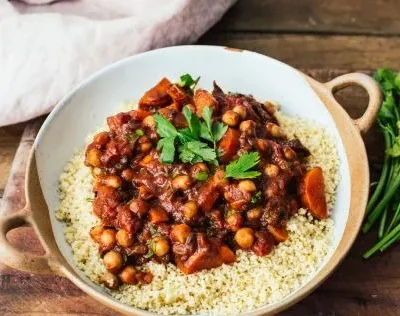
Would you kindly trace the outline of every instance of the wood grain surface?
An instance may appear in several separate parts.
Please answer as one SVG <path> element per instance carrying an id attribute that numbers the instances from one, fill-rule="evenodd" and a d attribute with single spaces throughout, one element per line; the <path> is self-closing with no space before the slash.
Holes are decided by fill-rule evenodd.
<path id="1" fill-rule="evenodd" d="M 276 33 L 318 33 L 331 34 L 400 35 L 400 20 L 398 16 L 400 5 L 399 0 L 336 0 L 332 1 L 320 0 L 244 0 L 235 5 L 221 22 L 216 25 L 215 30 L 220 31 L 261 32 Z"/>
<path id="2" fill-rule="evenodd" d="M 400 1 L 396 0 L 240 0 L 216 26 L 201 38 L 200 44 L 214 44 L 254 50 L 277 58 L 303 70 L 320 81 L 326 81 L 338 75 L 355 70 L 369 72 L 384 65 L 400 68 L 400 20 L 398 16 L 400 9 Z M 400 247 L 396 247 L 384 254 L 367 261 L 361 260 L 361 255 L 373 242 L 376 236 L 373 232 L 365 236 L 360 236 L 347 257 L 334 274 L 317 291 L 282 315 L 319 315 L 323 316 L 352 315 L 400 315 L 400 266 Z M 0 265 L 0 315 L 115 315 L 116 313 L 91 299 L 65 278 L 27 274 Z M 0 216 L 5 212 L 18 210 L 23 204 L 23 167 L 28 151 L 41 120 L 0 128 L 0 197 L 4 195 L 0 210 Z M 365 91 L 357 87 L 350 87 L 336 93 L 336 97 L 353 118 L 360 116 L 368 101 Z M 375 127 L 365 138 L 368 153 L 372 180 L 376 179 L 381 167 L 383 148 L 381 136 Z M 28 227 L 9 232 L 9 239 L 21 249 L 40 253 L 40 246 Z M 18 153 L 11 169 L 11 163 L 18 147 Z M 6 179 L 12 169 L 6 190 Z"/>

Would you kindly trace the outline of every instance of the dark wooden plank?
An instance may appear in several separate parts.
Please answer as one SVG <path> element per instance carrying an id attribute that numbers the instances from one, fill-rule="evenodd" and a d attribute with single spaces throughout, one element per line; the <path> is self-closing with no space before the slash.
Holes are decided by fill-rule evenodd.
<path id="1" fill-rule="evenodd" d="M 225 30 L 232 31 L 243 31 L 301 33 L 350 34 L 371 34 L 394 35 L 400 34 L 400 20 L 397 15 L 400 10 L 400 2 L 396 0 L 338 0 L 332 1 L 310 0 L 240 0 L 226 15 L 213 31 Z"/>
<path id="2" fill-rule="evenodd" d="M 13 159 L 26 124 L 24 123 L 14 125 L 0 128 L 0 171 L 0 198 L 1 200 L 11 166 L 11 164 Z"/>
<path id="3" fill-rule="evenodd" d="M 245 35 L 241 33 L 227 32 L 223 33 L 207 33 L 204 37 L 200 39 L 199 43 L 227 46 L 235 48 L 241 48 L 261 53 L 275 58 L 299 68 L 317 68 L 340 69 L 352 70 L 357 69 L 368 69 L 372 70 L 384 66 L 400 69 L 400 37 L 348 36 L 333 36 L 311 35 L 300 36 L 288 34 L 284 34 L 280 35 L 276 34 L 254 33 Z"/>
<path id="4" fill-rule="evenodd" d="M 333 276 L 312 295 L 281 315 L 372 315 L 395 315 L 399 307 L 397 300 L 400 293 L 398 282 L 400 254 L 400 248 L 395 248 L 383 255 L 366 262 L 361 259 L 361 255 L 372 243 L 375 236 L 371 233 L 365 237 L 359 237 L 349 255 Z M 65 315 L 115 315 L 118 314 L 98 303 L 78 289 L 69 280 L 59 277 L 27 274 L 2 266 L 0 272 L 0 315 L 13 315 L 17 314 L 34 315 L 50 314 Z M 12 211 L 20 208 L 23 203 L 23 166 L 27 159 L 19 156 L 25 154 L 34 137 L 34 130 L 30 125 L 31 130 L 26 130 L 18 155 L 17 159 L 12 168 L 13 172 L 10 178 L 13 185 L 5 191 L 5 198 L 7 211 Z M 338 93 L 337 98 L 342 105 L 351 112 L 354 117 L 360 116 L 367 102 L 367 96 L 362 89 L 351 87 Z M 369 153 L 370 164 L 379 166 L 382 160 L 381 137 L 374 128 L 367 136 L 366 140 Z M 34 237 L 24 229 L 12 233 L 11 239 L 22 249 L 40 251 L 40 246 Z M 313 77 L 321 81 L 327 81 L 348 71 L 342 70 L 323 70 L 315 69 L 304 71 Z"/>

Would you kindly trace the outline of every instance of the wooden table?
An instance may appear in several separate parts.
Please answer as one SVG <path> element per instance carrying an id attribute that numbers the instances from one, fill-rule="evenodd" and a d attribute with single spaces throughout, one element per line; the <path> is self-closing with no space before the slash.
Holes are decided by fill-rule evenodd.
<path id="1" fill-rule="evenodd" d="M 276 58 L 303 70 L 321 81 L 326 81 L 339 74 L 355 70 L 370 73 L 378 67 L 387 66 L 400 69 L 400 0 L 338 0 L 334 1 L 312 0 L 241 0 L 218 24 L 200 39 L 199 43 L 228 46 L 256 51 Z M 347 257 L 331 278 L 314 293 L 281 315 L 400 315 L 400 246 L 366 262 L 361 259 L 361 254 L 374 242 L 375 232 L 358 239 Z M 0 271 L 0 315 L 13 315 L 17 314 L 34 315 L 48 314 L 53 315 L 93 314 L 98 315 L 116 315 L 112 311 L 90 298 L 64 278 L 26 274 L 1 266 Z M 2 196 L 13 159 L 24 129 L 33 126 L 31 122 L 0 128 L 0 199 Z M 360 115 L 367 102 L 366 93 L 360 88 L 348 88 L 336 94 L 338 99 L 354 118 Z M 382 138 L 374 128 L 365 138 L 369 156 L 372 178 L 376 178 L 382 159 Z M 37 242 L 21 232 L 12 232 L 24 249 L 37 248 Z"/>

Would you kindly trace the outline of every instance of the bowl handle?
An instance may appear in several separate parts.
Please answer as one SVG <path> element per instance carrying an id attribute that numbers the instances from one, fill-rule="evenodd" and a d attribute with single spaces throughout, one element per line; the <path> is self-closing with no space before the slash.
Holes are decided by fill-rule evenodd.
<path id="1" fill-rule="evenodd" d="M 382 103 L 382 93 L 380 88 L 378 84 L 374 79 L 367 75 L 362 73 L 348 73 L 340 76 L 324 84 L 328 88 L 332 94 L 341 89 L 354 84 L 358 85 L 362 87 L 367 91 L 369 98 L 369 102 L 367 108 L 362 116 L 354 121 L 355 124 L 358 128 L 362 134 L 365 134 L 373 124 L 379 111 L 380 107 Z"/>
<path id="2" fill-rule="evenodd" d="M 40 256 L 29 253 L 22 252 L 13 246 L 7 239 L 6 234 L 12 229 L 27 225 L 34 226 L 27 206 L 25 208 L 19 211 L 3 217 L 0 220 L 0 257 L 2 262 L 13 268 L 28 272 L 46 274 L 54 274 L 55 272 L 51 269 L 47 255 Z"/>

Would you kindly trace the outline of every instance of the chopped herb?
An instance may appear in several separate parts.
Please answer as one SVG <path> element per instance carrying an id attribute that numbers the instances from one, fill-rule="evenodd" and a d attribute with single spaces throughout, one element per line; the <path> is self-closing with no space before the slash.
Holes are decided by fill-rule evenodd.
<path id="1" fill-rule="evenodd" d="M 200 137 L 207 140 L 211 142 L 213 142 L 214 147 L 214 151 L 216 148 L 216 144 L 223 136 L 226 132 L 228 128 L 229 127 L 221 122 L 217 122 L 213 123 L 212 120 L 213 109 L 210 107 L 205 107 L 203 110 L 203 116 L 204 122 L 201 123 L 200 132 Z"/>
<path id="2" fill-rule="evenodd" d="M 239 179 L 251 178 L 255 178 L 262 174 L 259 171 L 251 170 L 254 167 L 259 163 L 260 157 L 258 152 L 250 152 L 242 155 L 236 160 L 231 162 L 226 168 L 225 178 L 229 177 Z"/>
<path id="3" fill-rule="evenodd" d="M 149 230 L 152 236 L 152 237 L 156 237 L 161 236 L 161 234 L 157 228 L 155 228 L 153 224 L 149 224 L 148 227 Z M 149 244 L 151 241 L 148 242 L 148 243 Z"/>
<path id="4" fill-rule="evenodd" d="M 129 132 L 124 135 L 125 139 L 130 142 L 133 143 L 137 141 L 139 137 L 136 133 L 137 132 Z"/>
<path id="5" fill-rule="evenodd" d="M 144 131 L 142 129 L 138 129 L 135 131 L 138 136 L 143 136 L 144 135 Z"/>
<path id="6" fill-rule="evenodd" d="M 168 138 L 163 138 L 158 142 L 157 147 L 158 150 L 162 149 L 161 150 L 160 160 L 165 163 L 173 163 L 175 156 L 175 137 L 166 137 Z"/>
<path id="7" fill-rule="evenodd" d="M 251 203 L 254 204 L 256 204 L 260 200 L 262 193 L 263 192 L 259 191 L 251 198 Z"/>
<path id="8" fill-rule="evenodd" d="M 223 135 L 227 131 L 227 126 L 220 122 L 212 123 L 212 109 L 205 107 L 204 116 L 204 120 L 202 123 L 199 117 L 194 114 L 188 107 L 184 107 L 183 112 L 189 127 L 178 130 L 165 118 L 159 114 L 154 115 L 156 122 L 157 131 L 161 138 L 157 145 L 157 149 L 161 150 L 160 161 L 164 163 L 173 163 L 175 159 L 175 148 L 178 147 L 180 160 L 185 163 L 209 162 L 218 165 L 216 143 Z M 214 144 L 211 148 L 208 143 L 200 140 L 201 138 Z"/>
<path id="9" fill-rule="evenodd" d="M 200 122 L 199 117 L 194 114 L 186 105 L 183 109 L 183 113 L 187 122 L 188 122 L 189 129 L 191 133 L 191 135 L 194 139 L 198 139 L 199 134 L 200 130 Z"/>
<path id="10" fill-rule="evenodd" d="M 200 172 L 195 175 L 195 179 L 199 181 L 203 181 L 207 180 L 209 176 L 207 172 Z"/>
<path id="11" fill-rule="evenodd" d="M 148 259 L 152 257 L 153 257 L 154 253 L 152 250 L 148 250 L 150 251 L 145 255 L 144 254 L 144 258 Z"/>
<path id="12" fill-rule="evenodd" d="M 92 203 L 94 200 L 94 198 L 86 198 L 86 201 Z"/>
<path id="13" fill-rule="evenodd" d="M 180 81 L 178 84 L 180 87 L 192 90 L 192 92 L 195 88 L 200 79 L 200 77 L 196 78 L 198 79 L 193 79 L 191 75 L 189 74 L 185 74 L 180 77 Z"/>
<path id="14" fill-rule="evenodd" d="M 216 152 L 205 143 L 198 141 L 191 141 L 185 143 L 179 147 L 180 154 L 180 158 L 182 162 L 187 163 L 185 162 L 194 163 L 204 161 L 209 162 L 216 163 Z"/>
<path id="15" fill-rule="evenodd" d="M 161 137 L 176 137 L 178 134 L 178 132 L 172 123 L 168 121 L 165 117 L 159 114 L 156 114 L 153 116 L 156 122 L 157 132 Z"/>

